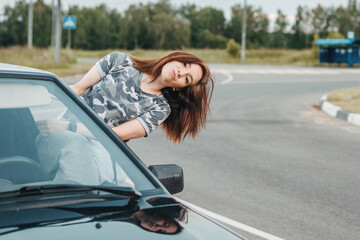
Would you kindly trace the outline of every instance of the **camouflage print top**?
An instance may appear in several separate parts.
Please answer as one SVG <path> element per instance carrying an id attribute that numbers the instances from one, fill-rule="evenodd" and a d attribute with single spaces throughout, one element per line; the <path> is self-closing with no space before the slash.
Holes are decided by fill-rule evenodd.
<path id="1" fill-rule="evenodd" d="M 85 101 L 110 127 L 114 127 L 130 120 L 137 119 L 142 125 L 146 131 L 147 135 L 156 129 L 169 115 L 171 111 L 169 105 L 163 95 L 157 95 L 144 92 L 140 88 L 142 73 L 137 69 L 131 57 L 124 53 L 116 52 L 112 52 L 96 63 L 97 70 L 100 75 L 102 80 L 90 88 L 81 96 Z"/>

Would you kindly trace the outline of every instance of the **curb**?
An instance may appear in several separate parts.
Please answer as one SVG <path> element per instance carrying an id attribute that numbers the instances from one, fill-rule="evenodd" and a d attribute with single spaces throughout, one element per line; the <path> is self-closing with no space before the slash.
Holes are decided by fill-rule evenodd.
<path id="1" fill-rule="evenodd" d="M 335 117 L 348 122 L 355 125 L 360 126 L 360 114 L 357 114 L 346 111 L 337 106 L 334 105 L 328 101 L 327 100 L 327 95 L 325 95 L 321 97 L 321 102 L 320 106 L 322 111 L 333 117 Z"/>

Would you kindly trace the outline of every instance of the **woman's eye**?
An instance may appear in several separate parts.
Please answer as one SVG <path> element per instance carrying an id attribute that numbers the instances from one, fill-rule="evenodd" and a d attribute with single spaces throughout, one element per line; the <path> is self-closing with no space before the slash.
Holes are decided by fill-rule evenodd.
<path id="1" fill-rule="evenodd" d="M 188 77 L 184 78 L 186 79 L 186 83 L 190 82 L 188 81 Z"/>
<path id="2" fill-rule="evenodd" d="M 184 67 L 186 67 L 186 63 L 183 63 Z"/>

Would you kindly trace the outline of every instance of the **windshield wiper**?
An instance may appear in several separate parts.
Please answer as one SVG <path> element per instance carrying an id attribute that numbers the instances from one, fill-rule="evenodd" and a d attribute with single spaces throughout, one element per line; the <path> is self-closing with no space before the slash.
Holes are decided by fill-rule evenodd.
<path id="1" fill-rule="evenodd" d="M 4 192 L 0 193 L 0 199 L 15 197 L 21 197 L 35 195 L 42 195 L 58 193 L 67 193 L 82 192 L 97 191 L 101 191 L 111 193 L 123 197 L 130 198 L 136 204 L 141 197 L 141 193 L 129 187 L 113 186 L 102 186 L 84 185 L 62 184 L 60 185 L 51 185 L 25 186 L 17 190 L 13 191 Z"/>

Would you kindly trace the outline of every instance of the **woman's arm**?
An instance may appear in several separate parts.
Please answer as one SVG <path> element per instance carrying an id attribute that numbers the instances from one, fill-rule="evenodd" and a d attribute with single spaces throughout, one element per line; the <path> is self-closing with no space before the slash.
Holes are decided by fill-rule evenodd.
<path id="1" fill-rule="evenodd" d="M 146 132 L 144 128 L 138 120 L 134 119 L 112 128 L 112 129 L 119 138 L 123 140 L 128 140 L 132 139 L 146 136 Z M 40 133 L 44 136 L 48 136 L 55 133 L 63 131 L 68 130 L 71 121 L 67 121 L 55 119 L 49 119 L 47 120 L 37 121 L 36 123 Z M 86 137 L 94 138 L 91 132 L 81 123 L 75 123 L 76 125 L 75 129 L 73 130 L 75 133 L 80 134 Z"/>
<path id="2" fill-rule="evenodd" d="M 52 119 L 46 119 L 48 120 L 44 120 L 38 121 L 36 123 L 37 127 L 41 135 L 45 136 L 49 136 L 49 135 L 67 130 L 68 130 L 69 126 L 71 122 L 66 120 Z M 78 123 L 74 122 L 76 125 L 74 130 L 72 131 L 74 132 L 90 138 L 95 138 L 92 134 L 82 123 Z"/>
<path id="3" fill-rule="evenodd" d="M 95 64 L 86 74 L 80 81 L 73 85 L 68 86 L 79 96 L 83 94 L 88 88 L 94 85 L 100 81 L 101 79 L 101 77 L 97 70 L 97 68 Z"/>
<path id="4" fill-rule="evenodd" d="M 132 139 L 146 136 L 146 132 L 144 128 L 138 120 L 134 119 L 133 120 L 126 122 L 118 126 L 112 128 L 112 129 L 120 139 L 124 140 L 128 140 Z"/>

